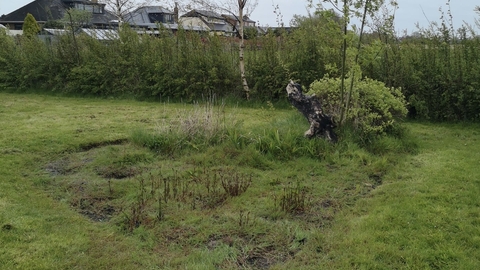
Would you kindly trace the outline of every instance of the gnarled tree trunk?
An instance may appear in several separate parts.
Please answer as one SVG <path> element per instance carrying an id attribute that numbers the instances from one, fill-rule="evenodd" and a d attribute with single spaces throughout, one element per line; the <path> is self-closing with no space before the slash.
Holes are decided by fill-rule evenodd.
<path id="1" fill-rule="evenodd" d="M 315 95 L 309 96 L 303 94 L 302 88 L 300 84 L 295 83 L 291 80 L 289 84 L 287 85 L 286 90 L 288 94 L 288 98 L 289 102 L 301 112 L 307 119 L 310 124 L 310 128 L 304 133 L 305 137 L 309 138 L 318 137 L 323 137 L 332 142 L 337 142 L 337 136 L 333 130 L 336 126 L 334 122 L 332 117 L 322 111 L 321 103 Z"/>

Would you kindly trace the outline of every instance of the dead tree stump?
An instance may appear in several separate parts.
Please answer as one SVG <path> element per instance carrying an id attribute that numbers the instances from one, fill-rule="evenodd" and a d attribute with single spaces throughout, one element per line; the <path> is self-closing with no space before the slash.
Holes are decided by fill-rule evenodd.
<path id="1" fill-rule="evenodd" d="M 323 112 L 319 99 L 314 95 L 309 96 L 304 94 L 303 95 L 302 86 L 290 80 L 290 81 L 286 88 L 289 102 L 303 114 L 310 124 L 310 128 L 303 134 L 308 138 L 318 137 L 322 137 L 332 142 L 337 142 L 337 136 L 333 130 L 336 126 L 332 117 Z"/>

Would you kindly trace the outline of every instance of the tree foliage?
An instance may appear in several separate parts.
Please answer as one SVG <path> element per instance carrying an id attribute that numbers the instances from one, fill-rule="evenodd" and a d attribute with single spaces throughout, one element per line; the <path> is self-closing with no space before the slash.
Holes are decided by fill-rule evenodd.
<path id="1" fill-rule="evenodd" d="M 24 20 L 24 23 L 22 28 L 24 36 L 28 38 L 32 38 L 38 34 L 39 31 L 40 33 L 40 28 L 36 20 L 32 14 L 28 13 Z"/>
<path id="2" fill-rule="evenodd" d="M 61 21 L 61 22 L 67 26 L 66 28 L 71 31 L 75 32 L 80 28 L 89 26 L 93 16 L 92 13 L 86 10 L 83 10 L 72 8 L 69 9 L 68 8 Z"/>

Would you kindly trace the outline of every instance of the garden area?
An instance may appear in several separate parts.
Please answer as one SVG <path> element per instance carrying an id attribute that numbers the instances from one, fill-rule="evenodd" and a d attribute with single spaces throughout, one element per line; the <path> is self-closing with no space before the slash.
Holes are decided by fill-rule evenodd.
<path id="1" fill-rule="evenodd" d="M 165 29 L 158 36 L 140 35 L 128 27 L 121 28 L 119 38 L 105 42 L 86 36 L 65 35 L 50 43 L 33 37 L 11 37 L 0 31 L 0 269 L 480 269 L 480 170 L 480 119 L 480 39 L 469 26 L 454 30 L 446 24 L 419 30 L 419 35 L 398 37 L 390 27 L 377 27 L 365 32 L 343 28 L 342 15 L 320 9 L 311 18 L 297 18 L 294 31 L 275 31 L 245 40 L 245 69 L 250 91 L 246 97 L 240 78 L 237 40 L 180 30 L 175 36 Z M 322 114 L 334 120 L 335 141 L 320 136 L 307 137 L 310 123 L 290 102 L 289 81 L 306 95 L 306 100 L 319 100 Z M 390 26 L 388 19 L 379 25 Z"/>

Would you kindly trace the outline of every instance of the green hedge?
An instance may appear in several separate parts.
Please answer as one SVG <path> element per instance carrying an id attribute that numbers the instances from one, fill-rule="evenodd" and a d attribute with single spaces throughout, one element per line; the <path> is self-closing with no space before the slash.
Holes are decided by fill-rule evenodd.
<path id="1" fill-rule="evenodd" d="M 199 34 L 181 30 L 174 35 L 168 30 L 161 30 L 159 36 L 140 35 L 128 27 L 120 29 L 120 38 L 105 42 L 81 35 L 74 38 L 70 35 L 61 36 L 52 42 L 45 42 L 35 38 L 12 38 L 0 29 L 0 86 L 18 89 L 46 89 L 83 95 L 144 97 L 158 99 L 175 99 L 192 100 L 215 93 L 219 97 L 225 96 L 242 97 L 243 93 L 241 84 L 238 59 L 238 42 L 233 39 Z M 362 76 L 381 81 L 388 87 L 400 88 L 409 104 L 410 115 L 435 120 L 480 120 L 480 40 L 475 33 L 462 28 L 457 31 L 433 26 L 416 37 L 399 37 L 370 33 L 361 48 L 359 62 Z M 311 18 L 297 19 L 297 28 L 290 32 L 274 31 L 264 36 L 252 38 L 246 41 L 245 58 L 247 78 L 252 93 L 251 98 L 258 101 L 286 99 L 285 86 L 291 78 L 305 86 L 327 75 L 339 77 L 343 36 L 337 17 L 330 11 L 322 11 Z M 353 46 L 350 46 L 346 71 L 353 67 Z M 354 44 L 358 38 L 352 31 L 347 37 L 347 44 Z"/>

